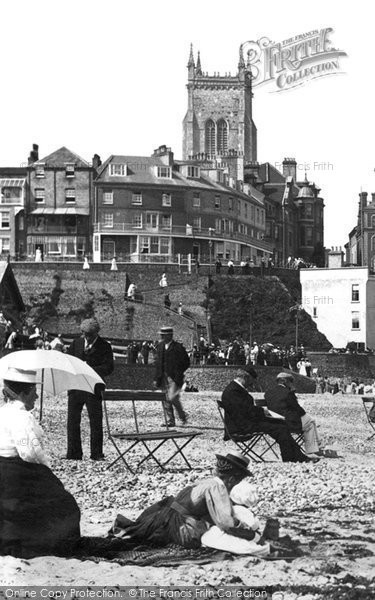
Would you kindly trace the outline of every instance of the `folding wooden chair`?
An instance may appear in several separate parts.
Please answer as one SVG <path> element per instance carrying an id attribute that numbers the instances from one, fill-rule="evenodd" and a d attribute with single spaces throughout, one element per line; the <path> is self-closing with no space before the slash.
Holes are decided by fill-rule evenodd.
<path id="1" fill-rule="evenodd" d="M 202 432 L 191 430 L 179 431 L 173 428 L 168 428 L 165 410 L 163 402 L 167 399 L 165 393 L 160 391 L 126 390 L 104 390 L 103 397 L 104 411 L 108 435 L 118 454 L 117 458 L 106 468 L 109 469 L 121 459 L 128 470 L 133 473 L 146 461 L 152 458 L 162 470 L 176 457 L 180 456 L 190 470 L 192 468 L 184 452 L 187 445 L 196 437 L 202 434 Z M 113 431 L 107 405 L 108 401 L 123 402 L 131 402 L 135 431 Z M 139 416 L 137 406 L 138 402 L 152 403 L 156 401 L 162 410 L 157 411 L 158 419 L 164 417 L 165 429 L 156 431 L 140 431 Z M 146 455 L 137 464 L 135 469 L 130 466 L 128 453 L 139 444 L 144 448 Z M 172 452 L 162 464 L 155 454 L 170 440 L 172 447 Z M 122 441 L 130 444 L 122 450 L 118 444 Z"/>
<path id="2" fill-rule="evenodd" d="M 267 452 L 271 451 L 278 460 L 279 456 L 275 449 L 276 441 L 269 437 L 265 432 L 259 431 L 254 431 L 251 433 L 243 435 L 237 434 L 231 434 L 227 429 L 224 417 L 224 409 L 221 401 L 217 401 L 217 405 L 224 429 L 224 440 L 226 441 L 230 440 L 237 446 L 241 453 L 248 457 L 256 462 L 266 462 L 264 456 Z M 264 445 L 261 449 L 256 449 L 259 443 Z"/>
<path id="3" fill-rule="evenodd" d="M 375 435 L 375 422 L 371 420 L 371 416 L 370 413 L 371 409 L 375 406 L 375 397 L 373 396 L 363 396 L 362 399 L 363 405 L 366 415 L 367 420 L 373 432 L 366 440 L 367 441 L 371 440 Z"/>

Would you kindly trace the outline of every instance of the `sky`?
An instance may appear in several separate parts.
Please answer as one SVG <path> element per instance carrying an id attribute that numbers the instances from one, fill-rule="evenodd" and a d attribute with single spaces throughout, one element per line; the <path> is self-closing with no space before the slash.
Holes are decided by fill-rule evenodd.
<path id="1" fill-rule="evenodd" d="M 258 161 L 280 165 L 284 157 L 296 157 L 299 178 L 315 182 L 325 200 L 325 243 L 327 247 L 345 245 L 348 233 L 356 223 L 359 191 L 375 192 L 375 157 L 373 151 L 375 136 L 374 102 L 373 33 L 375 10 L 369 1 L 358 0 L 347 7 L 335 0 L 310 3 L 270 0 L 259 4 L 249 0 L 191 0 L 184 2 L 169 0 L 106 1 L 66 0 L 60 3 L 43 0 L 2 2 L 2 25 L 0 39 L 0 54 L 2 58 L 0 99 L 2 123 L 0 146 L 0 166 L 17 166 L 25 162 L 33 143 L 38 143 L 41 158 L 64 145 L 89 161 L 96 152 L 105 160 L 110 154 L 151 155 L 154 149 L 163 144 L 171 147 L 177 159 L 182 157 L 182 123 L 187 107 L 187 62 L 191 42 L 195 52 L 200 49 L 203 72 L 237 72 L 239 45 L 265 37 L 276 43 L 315 29 L 333 28 L 330 38 L 333 46 L 345 52 L 348 56 L 340 59 L 341 74 L 319 78 L 291 90 L 275 93 L 275 85 L 268 84 L 254 89 L 253 116 L 258 132 Z"/>

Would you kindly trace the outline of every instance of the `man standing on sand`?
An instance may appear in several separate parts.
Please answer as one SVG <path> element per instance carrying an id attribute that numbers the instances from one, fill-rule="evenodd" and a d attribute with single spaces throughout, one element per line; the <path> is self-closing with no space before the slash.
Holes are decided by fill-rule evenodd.
<path id="1" fill-rule="evenodd" d="M 69 390 L 68 395 L 68 413 L 67 432 L 68 438 L 67 459 L 76 460 L 82 460 L 82 451 L 80 426 L 82 409 L 86 404 L 90 423 L 90 444 L 92 460 L 103 460 L 102 400 L 100 393 L 94 394 L 77 390 Z M 110 344 L 98 335 L 100 328 L 99 323 L 93 318 L 83 320 L 80 326 L 82 337 L 74 339 L 67 352 L 71 355 L 78 357 L 89 365 L 102 378 L 112 373 L 114 366 L 112 349 Z"/>
<path id="2" fill-rule="evenodd" d="M 173 327 L 161 327 L 160 332 L 161 340 L 157 347 L 155 378 L 154 382 L 156 387 L 164 389 L 168 398 L 164 404 L 167 417 L 167 426 L 171 427 L 175 427 L 175 421 L 174 408 L 183 424 L 187 422 L 187 416 L 183 409 L 180 399 L 180 394 L 184 379 L 184 374 L 190 365 L 190 361 L 187 353 L 183 345 L 173 339 Z"/>

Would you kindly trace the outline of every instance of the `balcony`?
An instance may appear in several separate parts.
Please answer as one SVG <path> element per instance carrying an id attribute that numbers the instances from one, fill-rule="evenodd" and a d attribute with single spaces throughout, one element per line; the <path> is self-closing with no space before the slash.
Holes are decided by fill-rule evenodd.
<path id="1" fill-rule="evenodd" d="M 237 232 L 230 232 L 228 231 L 218 232 L 212 228 L 195 228 L 190 225 L 183 226 L 157 227 L 152 228 L 147 226 L 141 227 L 135 227 L 130 223 L 115 223 L 110 227 L 102 223 L 94 223 L 94 232 L 111 235 L 119 235 L 121 234 L 134 236 L 139 235 L 171 235 L 175 237 L 180 237 L 205 240 L 221 241 L 225 240 L 241 242 L 254 245 L 261 249 L 272 252 L 273 248 L 272 244 L 264 240 L 253 237 Z"/>
<path id="2" fill-rule="evenodd" d="M 82 230 L 78 231 L 78 227 L 76 226 L 69 227 L 65 225 L 51 224 L 45 224 L 42 226 L 37 226 L 32 224 L 27 226 L 27 234 L 36 234 L 40 235 L 47 234 L 77 235 L 78 233 L 82 234 Z"/>

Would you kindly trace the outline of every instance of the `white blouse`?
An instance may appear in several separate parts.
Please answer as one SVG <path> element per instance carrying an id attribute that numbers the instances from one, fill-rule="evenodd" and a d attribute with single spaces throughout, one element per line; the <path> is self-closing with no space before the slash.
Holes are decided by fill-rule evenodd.
<path id="1" fill-rule="evenodd" d="M 29 410 L 28 412 L 21 401 L 10 401 L 0 406 L 0 457 L 14 457 L 18 456 L 26 462 L 42 464 L 49 466 L 49 461 L 43 449 L 43 431 Z"/>

